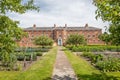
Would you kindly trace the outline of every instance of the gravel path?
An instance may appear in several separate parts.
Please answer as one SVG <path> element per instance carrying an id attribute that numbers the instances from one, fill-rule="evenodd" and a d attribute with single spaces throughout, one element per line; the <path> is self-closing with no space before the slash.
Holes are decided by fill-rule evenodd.
<path id="1" fill-rule="evenodd" d="M 52 80 L 77 80 L 77 78 L 75 74 L 73 69 L 72 69 L 71 65 L 66 56 L 64 53 L 64 50 L 63 52 L 60 46 L 57 53 L 56 61 L 54 67 L 52 78 Z"/>

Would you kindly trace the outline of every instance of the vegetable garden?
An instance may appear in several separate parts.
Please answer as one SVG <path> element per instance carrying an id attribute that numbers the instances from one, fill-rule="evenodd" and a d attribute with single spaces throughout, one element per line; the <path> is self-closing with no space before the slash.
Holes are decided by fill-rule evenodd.
<path id="1" fill-rule="evenodd" d="M 20 70 L 24 70 L 28 68 L 32 63 L 41 57 L 44 53 L 50 51 L 48 50 L 52 48 L 48 46 L 47 46 L 43 48 L 42 47 L 34 48 L 19 48 L 15 49 L 15 53 L 13 54 L 14 53 L 9 54 L 11 55 L 5 58 L 7 59 L 4 59 L 9 61 L 5 62 L 7 61 L 4 62 L 4 60 L 2 56 L 4 55 L 2 54 L 0 54 L 0 71 L 7 70 L 7 71 L 12 70 L 16 70 L 16 71 Z"/>
<path id="2" fill-rule="evenodd" d="M 68 49 L 74 52 L 78 52 L 78 53 L 77 55 L 82 57 L 89 62 L 95 67 L 100 70 L 104 72 L 119 72 L 120 70 L 120 46 L 106 46 L 92 45 L 90 46 L 77 46 L 79 47 L 73 46 L 66 46 Z M 82 52 L 82 54 L 79 54 L 79 52 Z"/>

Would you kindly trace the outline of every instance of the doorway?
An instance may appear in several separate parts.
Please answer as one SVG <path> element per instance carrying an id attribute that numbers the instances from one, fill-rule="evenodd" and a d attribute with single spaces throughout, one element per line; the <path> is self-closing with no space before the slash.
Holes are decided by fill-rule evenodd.
<path id="1" fill-rule="evenodd" d="M 62 46 L 62 39 L 60 37 L 58 40 L 58 46 Z"/>

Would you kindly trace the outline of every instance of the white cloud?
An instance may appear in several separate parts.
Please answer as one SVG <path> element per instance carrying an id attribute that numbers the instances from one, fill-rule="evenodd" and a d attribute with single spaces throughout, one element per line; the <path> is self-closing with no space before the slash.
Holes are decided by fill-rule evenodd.
<path id="1" fill-rule="evenodd" d="M 40 12 L 38 13 L 34 11 L 29 11 L 24 14 L 20 15 L 21 14 L 11 13 L 7 14 L 13 19 L 15 20 L 19 20 L 20 22 L 20 26 L 23 27 L 29 27 L 33 25 L 33 24 L 37 24 L 36 25 L 41 27 L 42 26 L 53 26 L 53 24 L 58 24 L 60 26 L 64 26 L 64 24 L 68 24 L 68 26 L 83 26 L 87 23 L 91 26 L 97 27 L 100 28 L 105 28 L 103 27 L 109 24 L 107 23 L 103 23 L 102 20 L 99 19 L 98 22 L 95 18 L 95 12 L 96 8 L 95 7 L 92 3 L 92 0 L 73 0 L 75 1 L 71 0 L 35 0 L 35 4 L 38 5 L 40 5 Z"/>

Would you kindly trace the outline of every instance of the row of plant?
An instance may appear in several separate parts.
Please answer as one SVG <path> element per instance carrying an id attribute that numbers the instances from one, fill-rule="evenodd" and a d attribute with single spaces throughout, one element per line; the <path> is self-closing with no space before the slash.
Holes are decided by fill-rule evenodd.
<path id="1" fill-rule="evenodd" d="M 19 53 L 13 53 L 15 54 L 12 53 L 7 55 L 11 55 L 9 56 L 3 54 L 3 55 L 1 53 L 0 58 L 0 70 L 8 70 L 6 71 L 11 70 L 19 70 L 20 66 L 20 64 L 16 61 L 36 61 L 37 60 L 37 56 L 42 56 L 43 53 L 41 52 L 26 52 L 28 53 L 22 52 L 17 52 Z M 7 56 L 6 58 L 1 57 L 3 56 Z"/>
<path id="2" fill-rule="evenodd" d="M 119 52 L 120 50 L 120 46 L 112 46 L 98 45 L 93 45 L 81 46 L 67 45 L 66 48 L 68 48 L 68 49 L 73 51 L 74 52 L 80 52 L 87 51 L 94 52 L 101 51 L 99 52 L 104 51 L 108 51 Z"/>
<path id="3" fill-rule="evenodd" d="M 29 48 L 23 47 L 15 49 L 16 52 L 49 52 L 47 51 L 53 47 L 50 46 L 47 46 L 43 47 L 27 47 Z"/>
<path id="4" fill-rule="evenodd" d="M 26 60 L 27 61 L 31 61 L 29 60 L 35 61 L 37 58 L 37 56 L 42 56 L 42 52 L 26 52 L 28 53 L 18 52 L 20 53 L 16 54 L 17 60 L 20 61 Z"/>
<path id="5" fill-rule="evenodd" d="M 108 56 L 110 57 L 107 57 L 101 54 L 94 54 L 90 52 L 83 52 L 82 56 L 83 56 L 90 60 L 93 65 L 99 69 L 105 72 L 109 72 L 120 71 L 120 58 L 112 57 Z"/>

